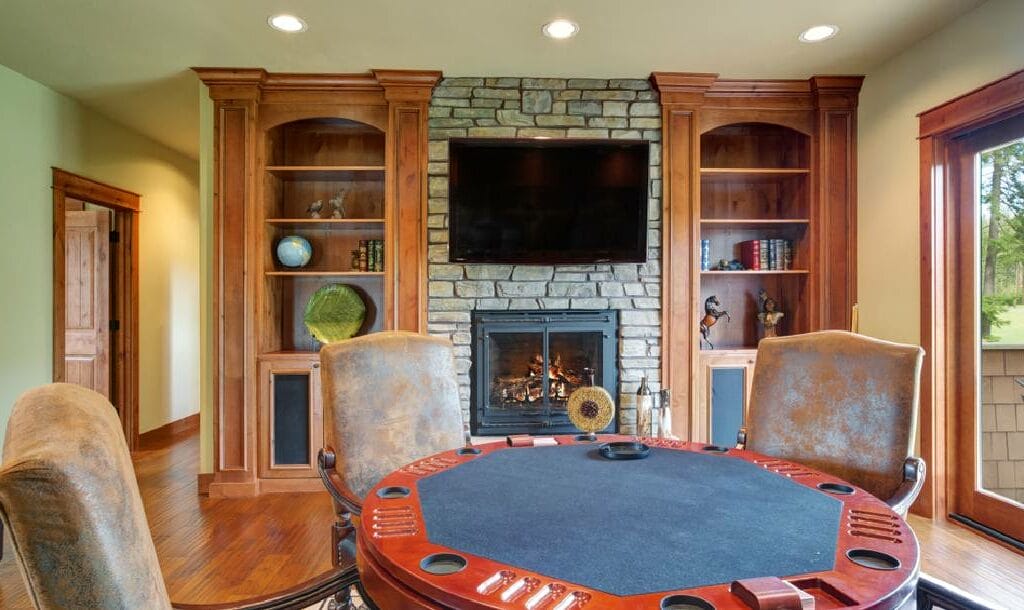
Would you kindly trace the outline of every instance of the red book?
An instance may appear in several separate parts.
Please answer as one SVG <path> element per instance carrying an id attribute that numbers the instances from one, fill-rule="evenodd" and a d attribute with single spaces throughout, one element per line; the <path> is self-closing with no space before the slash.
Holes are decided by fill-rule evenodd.
<path id="1" fill-rule="evenodd" d="M 744 268 L 750 270 L 761 270 L 760 242 L 757 240 L 749 240 L 740 243 L 740 261 Z"/>

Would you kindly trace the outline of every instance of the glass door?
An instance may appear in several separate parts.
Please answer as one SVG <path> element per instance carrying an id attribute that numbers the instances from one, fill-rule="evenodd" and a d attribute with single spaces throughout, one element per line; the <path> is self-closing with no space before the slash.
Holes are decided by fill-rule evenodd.
<path id="1" fill-rule="evenodd" d="M 963 351 L 959 355 L 957 370 L 961 387 L 954 447 L 955 494 L 951 506 L 957 519 L 1024 541 L 1024 117 L 1000 122 L 961 138 L 957 145 L 958 167 L 953 180 L 960 203 L 960 254 L 957 298 L 962 305 L 958 330 Z"/>

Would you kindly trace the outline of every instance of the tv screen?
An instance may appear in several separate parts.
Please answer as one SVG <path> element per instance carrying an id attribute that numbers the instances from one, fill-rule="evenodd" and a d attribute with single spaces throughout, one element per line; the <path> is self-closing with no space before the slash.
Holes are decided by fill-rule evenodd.
<path id="1" fill-rule="evenodd" d="M 649 145 L 646 141 L 619 140 L 477 139 L 453 139 L 449 141 L 450 260 L 454 262 L 560 264 L 607 262 L 642 262 L 646 260 Z"/>

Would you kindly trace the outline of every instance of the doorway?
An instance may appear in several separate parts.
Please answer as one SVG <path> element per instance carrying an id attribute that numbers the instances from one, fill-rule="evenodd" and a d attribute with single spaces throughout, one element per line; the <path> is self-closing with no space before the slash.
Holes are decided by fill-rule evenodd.
<path id="1" fill-rule="evenodd" d="M 95 390 L 108 398 L 117 411 L 129 449 L 134 450 L 138 443 L 138 223 L 141 197 L 137 194 L 53 167 L 53 216 L 54 220 L 53 263 L 53 381 L 73 383 Z"/>

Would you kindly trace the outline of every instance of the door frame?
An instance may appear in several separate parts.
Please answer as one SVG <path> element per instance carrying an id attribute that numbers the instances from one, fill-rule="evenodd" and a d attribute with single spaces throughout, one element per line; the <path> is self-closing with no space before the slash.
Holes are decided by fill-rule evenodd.
<path id="1" fill-rule="evenodd" d="M 135 193 L 57 168 L 52 166 L 53 227 L 53 381 L 65 382 L 65 324 L 66 320 L 65 265 L 65 247 L 67 199 L 73 198 L 111 209 L 113 213 L 112 227 L 121 237 L 110 249 L 112 267 L 111 278 L 115 287 L 110 302 L 120 321 L 120 329 L 112 335 L 110 364 L 112 368 L 111 400 L 120 407 L 122 429 L 130 451 L 138 448 L 139 432 L 139 299 L 138 266 L 140 195 Z"/>
<path id="2" fill-rule="evenodd" d="M 974 262 L 965 260 L 958 234 L 961 211 L 957 204 L 961 179 L 955 170 L 960 152 L 957 138 L 1020 113 L 1024 111 L 1024 69 L 919 114 L 920 180 L 920 335 L 925 354 L 921 383 L 920 452 L 929 470 L 922 492 L 912 510 L 917 514 L 934 519 L 944 519 L 955 507 L 958 469 L 966 466 L 956 450 L 959 441 L 958 410 L 962 401 L 974 399 L 974 390 L 966 391 L 959 378 L 967 365 L 962 341 L 965 330 L 958 313 L 963 305 L 958 282 L 962 266 Z"/>

